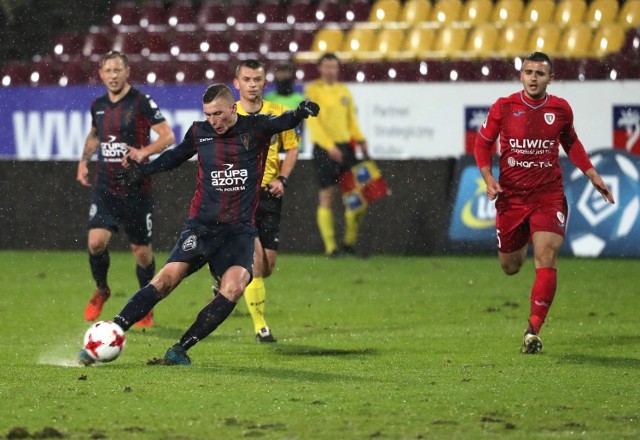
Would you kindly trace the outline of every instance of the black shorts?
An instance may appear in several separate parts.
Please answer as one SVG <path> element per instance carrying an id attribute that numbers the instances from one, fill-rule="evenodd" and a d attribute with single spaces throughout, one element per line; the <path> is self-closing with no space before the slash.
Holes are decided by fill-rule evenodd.
<path id="1" fill-rule="evenodd" d="M 320 188 L 326 188 L 338 184 L 340 175 L 344 171 L 349 169 L 358 162 L 353 149 L 349 143 L 341 143 L 336 145 L 343 153 L 343 159 L 342 163 L 335 162 L 329 158 L 327 151 L 314 143 L 313 160 L 319 182 Z"/>
<path id="2" fill-rule="evenodd" d="M 208 263 L 210 271 L 216 280 L 220 279 L 226 270 L 233 266 L 240 266 L 246 268 L 253 277 L 253 264 L 255 245 L 255 228 L 250 224 L 218 224 L 212 227 L 208 228 L 194 222 L 188 221 L 169 257 L 167 262 L 184 262 L 189 264 L 187 276 L 197 271 Z"/>
<path id="3" fill-rule="evenodd" d="M 89 216 L 89 229 L 101 228 L 115 232 L 119 232 L 119 225 L 122 225 L 130 243 L 136 245 L 149 245 L 152 240 L 152 231 L 153 199 L 151 195 L 139 192 L 127 194 L 124 198 L 104 191 L 94 190 Z"/>
<path id="4" fill-rule="evenodd" d="M 256 213 L 256 231 L 263 248 L 277 251 L 279 243 L 280 227 L 282 203 L 282 198 L 275 197 L 264 188 L 260 194 L 259 204 Z"/>

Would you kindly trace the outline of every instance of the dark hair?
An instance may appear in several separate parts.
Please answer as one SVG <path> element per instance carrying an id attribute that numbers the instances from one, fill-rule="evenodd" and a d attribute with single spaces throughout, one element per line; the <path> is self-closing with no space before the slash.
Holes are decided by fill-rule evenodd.
<path id="1" fill-rule="evenodd" d="M 203 103 L 207 104 L 211 102 L 221 96 L 228 98 L 232 102 L 234 102 L 234 97 L 233 93 L 229 87 L 225 84 L 221 83 L 218 83 L 208 86 L 203 96 Z"/>
<path id="2" fill-rule="evenodd" d="M 335 60 L 339 62 L 339 59 L 335 53 L 330 53 L 332 52 L 328 53 L 324 53 L 319 59 L 317 63 L 318 65 L 322 63 L 323 61 L 328 60 Z"/>
<path id="3" fill-rule="evenodd" d="M 118 51 L 113 51 L 113 50 L 108 52 L 102 56 L 99 62 L 99 67 L 102 68 L 106 61 L 110 59 L 119 58 L 121 59 L 125 67 L 128 68 L 129 66 L 129 62 L 127 56 L 122 53 Z"/>
<path id="4" fill-rule="evenodd" d="M 282 63 L 284 64 L 280 64 L 275 67 L 275 72 L 293 72 L 294 70 L 294 68 L 292 64 L 288 63 Z"/>
<path id="5" fill-rule="evenodd" d="M 546 54 L 542 52 L 533 52 L 524 58 L 524 60 L 526 60 L 538 62 L 544 62 L 548 64 L 549 66 L 549 74 L 553 73 L 553 64 L 551 58 Z"/>
<path id="6" fill-rule="evenodd" d="M 265 68 L 265 67 L 263 63 L 257 60 L 253 59 L 247 59 L 242 61 L 237 65 L 235 73 L 235 76 L 238 77 L 241 68 L 244 67 L 254 70 L 262 69 L 264 72 Z"/>

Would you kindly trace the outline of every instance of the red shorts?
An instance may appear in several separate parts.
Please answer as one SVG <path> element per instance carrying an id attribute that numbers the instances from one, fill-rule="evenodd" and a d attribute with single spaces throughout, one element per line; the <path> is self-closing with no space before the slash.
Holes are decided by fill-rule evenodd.
<path id="1" fill-rule="evenodd" d="M 564 237 L 566 229 L 568 210 L 566 198 L 561 199 L 525 204 L 496 203 L 496 223 L 498 250 L 503 253 L 509 253 L 519 250 L 529 242 L 533 233 L 542 231 L 555 233 Z"/>

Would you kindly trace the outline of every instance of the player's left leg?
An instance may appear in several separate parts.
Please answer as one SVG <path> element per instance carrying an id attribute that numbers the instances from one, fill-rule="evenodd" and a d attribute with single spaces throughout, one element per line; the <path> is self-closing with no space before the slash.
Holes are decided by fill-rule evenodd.
<path id="1" fill-rule="evenodd" d="M 367 257 L 367 255 L 363 253 L 358 249 L 356 247 L 359 230 L 363 223 L 366 215 L 366 208 L 355 210 L 356 211 L 345 208 L 345 231 L 342 249 L 345 253 L 357 256 L 363 258 Z"/>
<path id="2" fill-rule="evenodd" d="M 531 293 L 531 311 L 529 320 L 530 330 L 538 334 L 546 318 L 549 309 L 555 296 L 557 284 L 557 273 L 556 266 L 558 253 L 563 241 L 563 236 L 552 232 L 541 231 L 533 233 L 533 242 L 536 276 Z"/>
<path id="3" fill-rule="evenodd" d="M 141 289 L 148 284 L 154 277 L 156 266 L 151 244 L 145 245 L 137 245 L 131 244 L 130 247 L 136 261 L 136 275 Z M 147 315 L 135 324 L 136 327 L 149 327 L 154 325 L 153 315 L 153 309 Z"/>

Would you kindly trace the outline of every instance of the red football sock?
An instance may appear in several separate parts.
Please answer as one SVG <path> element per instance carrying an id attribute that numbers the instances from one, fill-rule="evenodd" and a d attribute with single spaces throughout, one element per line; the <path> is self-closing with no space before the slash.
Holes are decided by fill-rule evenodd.
<path id="1" fill-rule="evenodd" d="M 554 268 L 538 268 L 536 271 L 536 277 L 533 286 L 530 299 L 531 301 L 531 311 L 529 321 L 535 332 L 538 333 L 544 322 L 549 309 L 553 301 L 556 292 L 557 280 L 557 270 Z"/>

